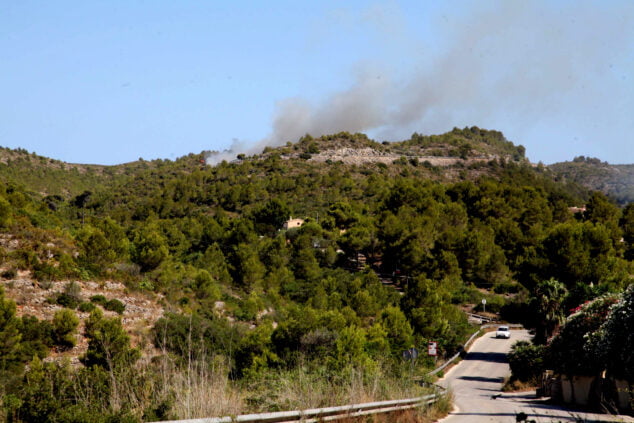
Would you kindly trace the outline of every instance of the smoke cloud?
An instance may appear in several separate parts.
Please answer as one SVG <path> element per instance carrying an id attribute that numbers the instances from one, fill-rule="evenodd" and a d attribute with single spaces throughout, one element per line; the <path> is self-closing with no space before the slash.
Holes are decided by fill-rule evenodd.
<path id="1" fill-rule="evenodd" d="M 437 133 L 457 127 L 474 125 L 502 130 L 521 137 L 536 125 L 572 125 L 572 119 L 586 121 L 594 119 L 596 125 L 610 125 L 620 118 L 617 111 L 597 107 L 597 103 L 612 95 L 621 97 L 626 105 L 634 106 L 634 90 L 622 92 L 622 75 L 633 75 L 634 63 L 622 60 L 626 53 L 631 58 L 634 35 L 634 7 L 616 11 L 611 4 L 578 1 L 554 5 L 532 2 L 510 1 L 497 1 L 490 3 L 476 2 L 484 7 L 458 18 L 447 18 L 435 26 L 435 36 L 440 44 L 437 52 L 415 60 L 410 66 L 414 71 L 407 73 L 400 72 L 398 78 L 368 72 L 358 72 L 350 88 L 332 94 L 321 103 L 315 104 L 301 97 L 284 99 L 278 103 L 270 135 L 257 143 L 235 142 L 231 149 L 231 160 L 237 152 L 258 153 L 266 146 L 275 146 L 296 140 L 307 133 L 316 136 L 343 131 L 368 133 L 375 138 L 393 140 L 408 138 L 412 132 Z M 394 28 L 380 28 L 392 33 L 406 30 Z M 381 12 L 374 6 L 371 13 L 375 16 Z M 225 155 L 213 157 L 213 163 Z M 380 20 L 383 25 L 394 20 Z M 391 37 L 396 40 L 406 37 Z"/>

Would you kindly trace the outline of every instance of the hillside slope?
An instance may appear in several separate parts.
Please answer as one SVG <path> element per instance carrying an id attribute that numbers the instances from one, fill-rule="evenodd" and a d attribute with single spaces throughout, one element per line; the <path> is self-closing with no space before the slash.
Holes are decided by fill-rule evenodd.
<path id="1" fill-rule="evenodd" d="M 612 165 L 595 158 L 588 158 L 581 156 L 569 162 L 556 163 L 548 166 L 559 179 L 563 181 L 570 181 L 585 187 L 590 190 L 599 191 L 604 193 L 615 199 L 619 204 L 623 205 L 634 201 L 634 164 L 628 165 Z"/>
<path id="2" fill-rule="evenodd" d="M 259 154 L 208 165 L 202 153 L 171 161 L 141 161 L 119 167 L 66 169 L 66 165 L 17 151 L 0 176 L 0 351 L 0 411 L 20 422 L 40 421 L 38 409 L 61 417 L 54 421 L 106 421 L 106 417 L 127 415 L 131 421 L 203 417 L 217 414 L 328 406 L 355 398 L 365 401 L 420 395 L 421 386 L 411 384 L 411 371 L 422 375 L 434 360 L 424 357 L 405 370 L 401 353 L 413 345 L 422 348 L 434 339 L 442 356 L 456 353 L 472 330 L 464 313 L 486 298 L 486 311 L 533 326 L 544 340 L 565 312 L 604 292 L 622 290 L 631 281 L 634 240 L 634 208 L 619 209 L 600 194 L 554 180 L 551 170 L 527 162 L 522 148 L 507 141 L 501 133 L 473 127 L 429 137 L 414 134 L 411 139 L 396 143 L 378 143 L 361 134 L 340 133 L 267 148 Z M 557 319 L 545 319 L 536 302 L 548 287 L 558 290 Z M 208 407 L 225 402 L 206 397 L 214 381 L 217 392 L 239 392 L 237 401 L 220 409 Z M 586 213 L 574 215 L 570 208 L 587 200 Z M 65 365 L 58 357 L 74 357 L 75 367 Z M 290 217 L 300 225 L 288 229 Z M 193 398 L 200 407 L 191 408 Z"/>
<path id="3" fill-rule="evenodd" d="M 28 191 L 40 197 L 53 196 L 58 196 L 66 200 L 81 194 L 86 191 L 92 191 L 102 186 L 117 183 L 124 181 L 130 176 L 146 170 L 160 168 L 172 162 L 160 160 L 147 161 L 143 160 L 111 166 L 87 164 L 79 164 L 69 163 L 31 153 L 24 149 L 11 149 L 4 147 L 0 147 L 0 180 L 5 183 L 23 187 Z M 186 167 L 199 166 L 203 156 L 191 154 L 175 161 Z"/>

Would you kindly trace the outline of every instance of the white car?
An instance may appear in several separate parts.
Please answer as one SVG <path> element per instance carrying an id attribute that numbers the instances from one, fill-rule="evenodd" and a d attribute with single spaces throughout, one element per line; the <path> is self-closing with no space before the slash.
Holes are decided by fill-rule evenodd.
<path id="1" fill-rule="evenodd" d="M 496 332 L 496 338 L 503 338 L 510 339 L 511 333 L 510 335 L 510 330 L 508 326 L 499 326 Z"/>

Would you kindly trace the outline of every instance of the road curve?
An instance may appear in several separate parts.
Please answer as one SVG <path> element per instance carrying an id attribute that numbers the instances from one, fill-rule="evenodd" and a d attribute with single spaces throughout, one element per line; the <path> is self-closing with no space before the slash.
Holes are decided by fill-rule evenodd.
<path id="1" fill-rule="evenodd" d="M 544 423 L 588 421 L 623 422 L 634 422 L 633 418 L 625 416 L 614 416 L 572 411 L 536 400 L 535 391 L 516 393 L 502 393 L 500 390 L 504 380 L 510 373 L 506 356 L 512 344 L 519 340 L 530 340 L 530 336 L 526 330 L 514 330 L 510 340 L 496 339 L 494 332 L 486 333 L 474 342 L 464 360 L 450 370 L 438 384 L 452 391 L 454 399 L 454 410 L 440 422 L 447 423 L 516 422 L 517 413 L 524 412 L 533 420 Z"/>

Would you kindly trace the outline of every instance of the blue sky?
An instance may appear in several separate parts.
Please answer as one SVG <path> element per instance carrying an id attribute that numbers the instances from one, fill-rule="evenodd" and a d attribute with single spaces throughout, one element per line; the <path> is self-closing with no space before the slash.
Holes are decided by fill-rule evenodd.
<path id="1" fill-rule="evenodd" d="M 408 139 L 412 132 L 432 134 L 470 125 L 502 131 L 513 143 L 525 145 L 529 159 L 550 164 L 584 154 L 614 163 L 634 163 L 634 1 L 521 1 L 517 0 L 256 2 L 238 1 L 64 1 L 46 2 L 3 0 L 0 4 L 0 146 L 20 147 L 48 157 L 76 163 L 118 164 L 139 159 L 172 158 L 208 150 L 256 153 L 266 146 L 293 141 L 305 133 L 364 132 L 378 141 Z"/>

